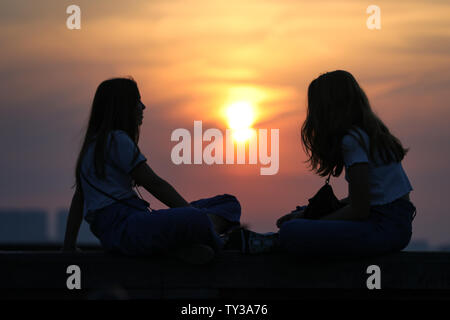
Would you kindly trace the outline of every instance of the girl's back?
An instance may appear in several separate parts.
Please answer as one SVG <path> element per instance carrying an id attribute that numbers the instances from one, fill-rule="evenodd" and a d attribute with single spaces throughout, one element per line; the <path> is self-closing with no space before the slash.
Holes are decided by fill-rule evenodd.
<path id="1" fill-rule="evenodd" d="M 105 154 L 105 160 L 104 164 L 105 176 L 101 179 L 95 172 L 95 160 L 94 156 L 96 144 L 95 140 L 91 142 L 83 157 L 81 168 L 82 177 L 81 182 L 85 200 L 85 214 L 87 221 L 91 220 L 91 213 L 116 201 L 98 190 L 99 189 L 117 199 L 126 199 L 138 196 L 132 188 L 132 179 L 130 175 L 131 170 L 137 166 L 141 162 L 146 161 L 146 157 L 142 154 L 126 132 L 119 130 L 112 130 L 108 136 Z"/>
<path id="2" fill-rule="evenodd" d="M 342 139 L 342 148 L 343 160 L 345 167 L 345 178 L 349 182 L 348 172 L 348 168 L 357 163 L 368 163 L 370 201 L 370 205 L 381 205 L 389 203 L 407 194 L 413 189 L 407 176 L 400 162 L 392 161 L 386 164 L 380 157 L 378 152 L 374 152 L 374 159 L 370 155 L 370 139 L 366 132 L 360 128 L 356 127 L 348 132 Z"/>

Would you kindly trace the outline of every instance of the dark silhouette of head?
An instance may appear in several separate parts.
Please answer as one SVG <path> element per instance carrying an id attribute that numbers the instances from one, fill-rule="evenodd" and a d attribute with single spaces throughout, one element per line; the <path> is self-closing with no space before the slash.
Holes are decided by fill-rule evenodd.
<path id="1" fill-rule="evenodd" d="M 102 82 L 97 89 L 92 104 L 91 111 L 83 143 L 78 158 L 75 172 L 76 180 L 76 185 L 80 186 L 79 182 L 81 163 L 84 155 L 91 142 L 96 141 L 94 156 L 94 163 L 96 175 L 101 178 L 105 177 L 104 162 L 105 152 L 107 140 L 110 132 L 114 130 L 121 130 L 127 133 L 130 138 L 136 143 L 137 150 L 139 151 L 137 144 L 139 140 L 140 128 L 143 119 L 142 112 L 145 107 L 141 102 L 141 97 L 136 82 L 131 78 L 113 78 Z"/>
<path id="2" fill-rule="evenodd" d="M 407 151 L 396 137 L 391 134 L 386 126 L 375 114 L 372 110 L 366 95 L 353 76 L 347 71 L 339 70 L 322 74 L 311 82 L 308 88 L 308 105 L 306 119 L 301 128 L 301 134 L 304 149 L 309 157 L 308 161 L 312 170 L 322 176 L 326 176 L 331 173 L 335 176 L 339 176 L 343 169 L 342 148 L 341 144 L 343 136 L 352 128 L 359 127 L 367 133 L 370 139 L 370 148 L 366 146 L 362 137 L 358 132 L 356 137 L 360 144 L 373 159 L 377 152 L 381 160 L 385 163 L 402 160 Z"/>

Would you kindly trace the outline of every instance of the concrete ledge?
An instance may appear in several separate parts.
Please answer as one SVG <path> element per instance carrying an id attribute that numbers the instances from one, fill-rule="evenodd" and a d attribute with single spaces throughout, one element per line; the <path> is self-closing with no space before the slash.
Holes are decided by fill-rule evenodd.
<path id="1" fill-rule="evenodd" d="M 59 298 L 82 297 L 98 294 L 104 294 L 106 289 L 129 298 L 280 298 L 294 298 L 305 293 L 307 289 L 319 289 L 334 292 L 338 289 L 346 289 L 353 298 L 361 292 L 367 292 L 366 281 L 369 276 L 366 272 L 368 265 L 378 265 L 381 270 L 381 287 L 387 291 L 398 292 L 409 290 L 425 294 L 432 291 L 435 295 L 449 297 L 450 289 L 450 252 L 404 252 L 379 257 L 348 260 L 299 258 L 280 253 L 255 256 L 245 256 L 237 252 L 226 251 L 216 257 L 214 261 L 208 265 L 196 266 L 185 264 L 173 258 L 159 257 L 133 258 L 107 254 L 101 251 L 92 250 L 77 254 L 63 253 L 52 251 L 0 251 L 0 290 L 2 294 L 12 297 L 55 297 Z M 70 290 L 66 289 L 67 267 L 74 264 L 81 268 L 81 282 L 82 290 Z"/>

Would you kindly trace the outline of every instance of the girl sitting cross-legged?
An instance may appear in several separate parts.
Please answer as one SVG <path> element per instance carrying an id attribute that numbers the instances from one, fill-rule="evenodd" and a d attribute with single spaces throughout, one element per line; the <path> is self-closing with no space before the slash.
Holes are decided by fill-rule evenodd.
<path id="1" fill-rule="evenodd" d="M 401 163 L 407 151 L 381 120 L 372 111 L 367 96 L 349 72 L 339 70 L 323 74 L 311 82 L 308 89 L 308 102 L 307 115 L 301 131 L 303 145 L 309 157 L 309 162 L 313 170 L 322 177 L 331 175 L 337 177 L 345 170 L 345 178 L 348 183 L 348 197 L 342 200 L 337 210 L 317 219 L 306 219 L 304 205 L 293 212 L 278 219 L 277 225 L 280 229 L 278 233 L 259 234 L 245 229 L 235 230 L 228 235 L 228 248 L 242 248 L 245 252 L 254 253 L 281 250 L 300 255 L 315 255 L 366 256 L 400 251 L 408 245 L 412 234 L 412 222 L 415 216 L 415 207 L 410 200 L 411 185 Z"/>
<path id="2" fill-rule="evenodd" d="M 90 226 L 90 230 L 99 240 L 104 250 L 134 256 L 161 254 L 172 255 L 193 263 L 202 263 L 210 261 L 216 251 L 223 247 L 223 241 L 220 235 L 239 223 L 241 212 L 240 204 L 234 196 L 225 194 L 188 203 L 172 186 L 153 171 L 137 145 L 145 108 L 135 81 L 127 78 L 115 78 L 103 82 L 98 86 L 93 102 L 87 130 L 75 169 L 76 188 L 71 205 L 67 224 L 63 251 L 76 251 L 76 239 L 83 217 Z M 149 204 L 132 189 L 138 185 L 142 186 L 170 209 L 150 211 Z"/>

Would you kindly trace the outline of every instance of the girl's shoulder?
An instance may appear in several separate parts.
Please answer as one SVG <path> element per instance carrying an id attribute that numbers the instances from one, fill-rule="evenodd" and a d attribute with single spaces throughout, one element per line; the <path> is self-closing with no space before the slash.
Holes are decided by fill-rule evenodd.
<path id="1" fill-rule="evenodd" d="M 115 129 L 117 130 L 111 130 L 110 135 L 117 136 L 124 136 L 122 135 L 128 136 L 128 135 L 125 131 L 120 129 Z"/>
<path id="2" fill-rule="evenodd" d="M 355 126 L 354 127 L 347 131 L 343 137 L 342 142 L 343 147 L 352 149 L 353 148 L 359 146 L 362 144 L 368 147 L 370 143 L 370 139 L 367 133 L 362 128 Z"/>
<path id="3" fill-rule="evenodd" d="M 109 141 L 113 140 L 113 143 L 117 149 L 125 149 L 134 150 L 138 149 L 136 142 L 132 139 L 131 138 L 127 132 L 123 130 L 117 129 L 118 130 L 113 130 L 110 132 Z"/>
<path id="4" fill-rule="evenodd" d="M 132 149 L 136 148 L 136 144 L 135 143 L 124 130 L 116 129 L 118 130 L 111 130 L 108 135 L 107 142 L 108 149 L 112 148 L 120 150 Z"/>
<path id="5" fill-rule="evenodd" d="M 117 130 L 111 130 L 108 137 L 109 139 L 113 138 L 112 139 L 125 142 L 125 141 L 127 142 L 131 139 L 127 133 L 125 131 L 120 129 L 115 129 Z"/>

